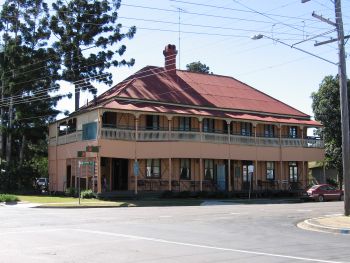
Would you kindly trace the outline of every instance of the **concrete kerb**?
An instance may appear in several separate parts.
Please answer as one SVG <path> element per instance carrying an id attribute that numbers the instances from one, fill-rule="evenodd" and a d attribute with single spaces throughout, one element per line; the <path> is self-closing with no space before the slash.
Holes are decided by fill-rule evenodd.
<path id="1" fill-rule="evenodd" d="M 350 228 L 343 226 L 340 224 L 337 226 L 331 226 L 320 223 L 320 220 L 327 218 L 328 219 L 332 219 L 336 222 L 339 217 L 339 215 L 333 215 L 331 216 L 325 216 L 316 218 L 308 219 L 298 223 L 297 226 L 302 229 L 326 233 L 343 234 L 350 234 Z"/>

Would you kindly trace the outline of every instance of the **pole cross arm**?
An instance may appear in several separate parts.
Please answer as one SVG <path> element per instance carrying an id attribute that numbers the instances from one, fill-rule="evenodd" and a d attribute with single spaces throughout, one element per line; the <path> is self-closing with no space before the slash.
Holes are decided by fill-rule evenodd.
<path id="1" fill-rule="evenodd" d="M 323 16 L 319 15 L 314 12 L 312 14 L 313 18 L 314 17 L 333 26 L 336 27 L 337 24 L 329 19 L 324 18 Z"/>
<path id="2" fill-rule="evenodd" d="M 315 46 L 319 46 L 325 44 L 327 44 L 338 41 L 340 39 L 338 38 L 330 38 L 332 39 L 325 41 L 321 42 L 317 42 L 313 45 Z M 350 35 L 346 35 L 348 36 L 344 36 L 344 39 L 349 39 L 350 37 Z"/>
<path id="3" fill-rule="evenodd" d="M 256 40 L 262 39 L 263 37 L 267 38 L 284 45 L 302 52 L 312 56 L 320 59 L 334 65 L 338 66 L 338 63 L 336 63 L 324 58 L 312 53 L 302 49 L 286 43 L 274 38 L 272 38 L 268 36 L 262 34 L 258 34 L 253 36 L 252 35 L 251 39 Z"/>

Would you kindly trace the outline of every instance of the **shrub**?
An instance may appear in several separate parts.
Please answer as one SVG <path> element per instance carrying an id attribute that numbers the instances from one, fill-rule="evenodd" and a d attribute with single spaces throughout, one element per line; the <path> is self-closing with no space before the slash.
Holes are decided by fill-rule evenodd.
<path id="1" fill-rule="evenodd" d="M 71 188 L 67 188 L 65 191 L 65 195 L 67 196 L 74 197 L 77 195 L 77 190 L 75 188 L 69 187 Z"/>
<path id="2" fill-rule="evenodd" d="M 339 185 L 337 181 L 335 179 L 331 178 L 327 178 L 326 180 L 327 184 L 328 184 L 337 188 L 339 187 Z"/>
<path id="3" fill-rule="evenodd" d="M 189 198 L 191 195 L 192 194 L 188 191 L 181 191 L 180 193 L 179 191 L 178 197 L 181 198 Z"/>
<path id="4" fill-rule="evenodd" d="M 80 195 L 81 198 L 86 199 L 96 198 L 96 197 L 95 193 L 91 190 L 85 190 L 81 192 Z"/>
<path id="5" fill-rule="evenodd" d="M 208 198 L 209 196 L 209 192 L 207 191 L 199 191 L 198 194 L 200 198 Z"/>
<path id="6" fill-rule="evenodd" d="M 6 194 L 0 194 L 0 202 L 14 202 L 19 201 L 18 197 L 14 195 Z"/>
<path id="7" fill-rule="evenodd" d="M 171 191 L 167 190 L 163 192 L 162 191 L 161 198 L 173 198 L 174 197 L 174 193 Z"/>

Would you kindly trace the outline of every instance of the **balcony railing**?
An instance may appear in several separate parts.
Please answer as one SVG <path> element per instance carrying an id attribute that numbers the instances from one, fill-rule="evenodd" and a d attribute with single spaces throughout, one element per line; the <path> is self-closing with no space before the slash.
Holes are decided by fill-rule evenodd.
<path id="1" fill-rule="evenodd" d="M 101 138 L 105 139 L 120 140 L 135 140 L 135 130 L 123 129 L 106 128 L 102 128 L 101 131 Z"/>
<path id="2" fill-rule="evenodd" d="M 233 144 L 240 144 L 251 145 L 255 145 L 255 138 L 250 136 L 234 135 L 230 135 L 230 143 Z"/>
<path id="3" fill-rule="evenodd" d="M 139 130 L 137 133 L 137 141 L 190 141 L 225 144 L 252 145 L 275 147 L 283 146 L 288 147 L 297 147 L 320 148 L 324 147 L 323 141 L 319 139 L 311 138 L 302 139 L 298 138 L 286 138 L 262 137 L 235 135 L 228 136 L 227 134 L 219 133 L 211 133 L 187 131 L 176 131 L 154 130 Z M 136 131 L 134 130 L 115 129 L 107 128 L 101 128 L 101 139 L 126 140 L 135 140 Z"/>
<path id="4" fill-rule="evenodd" d="M 201 139 L 200 133 L 199 132 L 181 131 L 171 131 L 171 140 L 180 141 L 200 141 Z"/>
<path id="5" fill-rule="evenodd" d="M 100 139 L 116 140 L 135 141 L 137 136 L 137 141 L 189 141 L 213 143 L 224 144 L 251 145 L 274 147 L 295 147 L 318 148 L 324 148 L 324 144 L 323 140 L 308 137 L 304 139 L 298 138 L 285 138 L 261 137 L 234 135 L 229 135 L 222 133 L 211 133 L 187 131 L 176 131 L 154 130 L 139 130 L 136 135 L 136 130 L 130 129 L 101 128 L 100 133 Z M 81 130 L 68 134 L 57 137 L 57 145 L 66 144 L 83 140 L 82 139 L 82 131 Z M 49 139 L 49 145 L 56 145 L 56 138 L 54 137 Z"/>
<path id="6" fill-rule="evenodd" d="M 269 137 L 257 137 L 256 143 L 257 145 L 266 146 L 279 146 L 280 144 L 279 138 Z"/>
<path id="7" fill-rule="evenodd" d="M 57 141 L 57 143 L 55 137 L 50 138 L 49 143 L 49 145 L 56 145 L 56 142 L 58 146 L 59 145 L 71 143 L 79 141 L 83 140 L 82 139 L 82 130 L 77 130 L 79 131 L 68 133 L 70 134 L 66 134 L 58 136 Z"/>

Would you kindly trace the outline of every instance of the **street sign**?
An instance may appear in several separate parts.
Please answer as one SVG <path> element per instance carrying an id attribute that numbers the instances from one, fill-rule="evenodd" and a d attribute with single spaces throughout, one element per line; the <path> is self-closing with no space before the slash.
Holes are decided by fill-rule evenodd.
<path id="1" fill-rule="evenodd" d="M 139 174 L 139 165 L 138 161 L 135 161 L 133 167 L 135 177 L 136 176 L 140 175 Z"/>
<path id="2" fill-rule="evenodd" d="M 99 147 L 97 146 L 86 146 L 86 152 L 99 152 Z"/>
<path id="3" fill-rule="evenodd" d="M 91 166 L 95 165 L 95 162 L 93 161 L 79 161 L 79 167 L 82 166 Z"/>
<path id="4" fill-rule="evenodd" d="M 77 153 L 77 157 L 86 157 L 86 152 L 84 151 L 78 151 Z"/>

